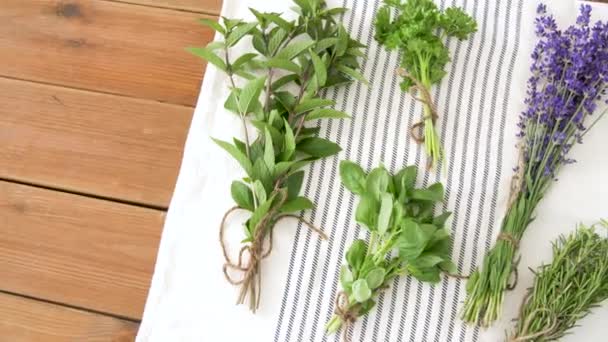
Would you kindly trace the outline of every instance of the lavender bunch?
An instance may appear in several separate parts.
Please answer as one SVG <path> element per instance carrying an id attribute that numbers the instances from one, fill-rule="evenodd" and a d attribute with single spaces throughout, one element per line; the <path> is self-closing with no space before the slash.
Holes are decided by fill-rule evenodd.
<path id="1" fill-rule="evenodd" d="M 464 321 L 487 327 L 500 316 L 505 290 L 514 287 L 517 279 L 516 250 L 527 227 L 532 220 L 535 209 L 563 166 L 574 162 L 568 155 L 574 144 L 581 143 L 584 136 L 605 112 L 600 115 L 587 127 L 588 123 L 598 104 L 605 98 L 608 81 L 608 24 L 600 21 L 591 26 L 590 21 L 591 6 L 582 5 L 575 25 L 562 31 L 557 26 L 553 16 L 547 15 L 545 5 L 539 5 L 535 26 L 539 41 L 532 54 L 531 76 L 529 80 L 526 100 L 527 110 L 522 113 L 518 125 L 520 160 L 511 184 L 511 192 L 507 213 L 502 222 L 501 232 L 495 245 L 487 254 L 481 267 L 472 274 L 467 284 L 467 294 L 463 314 Z"/>

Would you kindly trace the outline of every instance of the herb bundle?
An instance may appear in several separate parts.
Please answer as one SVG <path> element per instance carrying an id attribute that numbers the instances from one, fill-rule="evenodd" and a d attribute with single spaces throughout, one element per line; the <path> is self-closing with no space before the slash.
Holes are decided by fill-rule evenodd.
<path id="1" fill-rule="evenodd" d="M 416 142 L 425 144 L 429 167 L 443 159 L 443 149 L 435 127 L 438 115 L 430 93 L 431 86 L 439 82 L 446 73 L 444 68 L 450 59 L 448 50 L 442 41 L 447 37 L 455 37 L 463 41 L 478 28 L 475 20 L 459 8 L 451 7 L 441 12 L 431 0 L 385 0 L 385 4 L 378 12 L 375 19 L 376 32 L 375 39 L 389 50 L 398 50 L 402 55 L 400 74 L 404 79 L 401 84 L 402 90 L 411 92 L 415 99 L 424 104 L 424 114 L 422 120 L 411 127 L 410 134 Z M 393 16 L 392 11 L 397 10 L 397 15 Z M 419 93 L 420 97 L 416 97 L 415 92 Z"/>
<path id="2" fill-rule="evenodd" d="M 364 46 L 351 38 L 335 16 L 345 12 L 346 8 L 327 8 L 325 0 L 295 0 L 298 18 L 288 22 L 279 13 L 263 13 L 251 9 L 257 20 L 252 22 L 223 18 L 223 24 L 209 20 L 201 21 L 219 33 L 223 40 L 213 42 L 203 48 L 190 48 L 191 52 L 203 58 L 229 76 L 231 91 L 224 108 L 241 117 L 245 141 L 234 138 L 232 142 L 213 140 L 240 164 L 247 176 L 240 180 L 235 180 L 231 186 L 231 194 L 237 205 L 225 214 L 220 226 L 220 240 L 225 260 L 223 271 L 230 284 L 242 286 L 237 303 L 242 304 L 249 298 L 249 307 L 254 313 L 260 305 L 261 261 L 270 254 L 272 247 L 272 231 L 277 221 L 289 217 L 297 219 L 324 237 L 321 231 L 294 214 L 314 207 L 310 200 L 299 195 L 304 176 L 303 167 L 316 160 L 336 154 L 341 150 L 337 144 L 316 136 L 320 127 L 306 127 L 311 121 L 327 118 L 347 118 L 348 114 L 329 108 L 334 102 L 319 95 L 322 90 L 350 83 L 353 79 L 364 80 L 359 71 L 358 57 L 364 56 L 360 49 Z M 237 210 L 242 210 L 252 213 L 244 225 L 245 236 L 236 262 L 230 257 L 224 241 L 224 230 L 228 216 Z M 255 50 L 232 59 L 230 49 L 245 37 L 249 37 Z M 258 133 L 254 138 L 249 131 L 253 125 Z"/>
<path id="3" fill-rule="evenodd" d="M 379 167 L 366 174 L 357 164 L 344 160 L 340 166 L 340 174 L 343 185 L 352 192 L 360 196 L 355 216 L 357 222 L 363 225 L 370 233 L 369 243 L 362 240 L 355 240 L 346 254 L 347 265 L 342 266 L 340 277 L 342 290 L 336 299 L 336 312 L 326 326 L 328 333 L 337 332 L 344 324 L 343 333 L 346 339 L 348 328 L 357 318 L 366 314 L 374 307 L 376 298 L 389 284 L 397 276 L 409 274 L 421 281 L 434 283 L 439 282 L 442 270 L 449 273 L 456 272 L 456 267 L 450 259 L 451 239 L 448 231 L 443 226 L 451 213 L 445 212 L 438 216 L 434 215 L 434 205 L 444 199 L 444 190 L 441 184 L 437 183 L 423 189 L 414 188 L 418 170 L 413 166 L 407 167 L 392 177 L 384 167 Z"/>
<path id="4" fill-rule="evenodd" d="M 600 236 L 593 227 L 586 227 L 581 225 L 575 232 L 568 236 L 561 236 L 553 245 L 553 260 L 550 264 L 540 267 L 535 273 L 534 283 L 525 297 L 520 310 L 515 333 L 511 338 L 510 342 L 529 341 L 549 341 L 556 340 L 564 336 L 576 323 L 580 319 L 589 314 L 591 309 L 608 298 L 608 236 Z M 608 221 L 603 221 L 599 224 L 608 229 Z"/>
<path id="5" fill-rule="evenodd" d="M 519 116 L 520 160 L 511 184 L 511 192 L 507 212 L 502 222 L 501 232 L 495 245 L 485 256 L 482 267 L 474 272 L 468 282 L 463 318 L 467 322 L 488 326 L 500 316 L 505 290 L 515 286 L 509 283 L 513 275 L 517 280 L 517 264 L 515 257 L 519 242 L 532 219 L 536 207 L 553 182 L 561 167 L 574 161 L 567 156 L 573 145 L 582 142 L 582 138 L 593 126 L 597 119 L 587 129 L 586 125 L 601 99 L 605 96 L 608 83 L 608 23 L 597 22 L 592 28 L 589 23 L 591 7 L 583 4 L 576 24 L 563 31 L 558 29 L 553 17 L 546 14 L 546 6 L 540 5 L 538 9 L 539 16 L 536 20 L 536 32 L 540 39 L 532 54 L 532 76 L 529 80 L 526 103 L 529 108 Z"/>

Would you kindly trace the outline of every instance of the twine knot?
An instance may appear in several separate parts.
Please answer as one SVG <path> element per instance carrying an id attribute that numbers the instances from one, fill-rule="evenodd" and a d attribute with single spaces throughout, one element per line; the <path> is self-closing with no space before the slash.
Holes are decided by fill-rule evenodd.
<path id="1" fill-rule="evenodd" d="M 416 78 L 406 70 L 403 67 L 396 70 L 399 76 L 411 79 L 414 84 L 409 89 L 411 96 L 416 100 L 426 105 L 430 111 L 430 117 L 434 125 L 438 118 L 436 106 L 433 101 L 430 93 L 426 87 Z M 429 117 L 424 116 L 421 120 L 410 127 L 410 134 L 412 138 L 416 143 L 421 144 L 425 142 L 424 130 L 425 122 Z M 416 92 L 420 93 L 422 97 L 416 97 Z"/>
<path id="2" fill-rule="evenodd" d="M 340 319 L 343 323 L 342 330 L 342 342 L 350 342 L 348 334 L 350 327 L 353 325 L 357 318 L 356 312 L 351 308 L 350 308 L 348 296 L 345 292 L 342 291 L 337 294 L 335 305 L 335 313 Z"/>

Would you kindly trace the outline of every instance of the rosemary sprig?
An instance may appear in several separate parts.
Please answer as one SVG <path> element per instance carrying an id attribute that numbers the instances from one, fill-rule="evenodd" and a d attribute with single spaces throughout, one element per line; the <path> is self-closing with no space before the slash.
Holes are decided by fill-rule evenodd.
<path id="1" fill-rule="evenodd" d="M 228 75 L 231 91 L 224 107 L 241 118 L 244 141 L 234 138 L 232 142 L 213 140 L 240 164 L 247 175 L 241 180 L 235 180 L 231 187 L 231 194 L 237 206 L 226 212 L 220 228 L 220 241 L 225 260 L 224 273 L 230 284 L 242 286 L 237 301 L 241 305 L 249 298 L 249 307 L 254 313 L 260 304 L 261 261 L 270 254 L 272 247 L 272 230 L 276 223 L 283 218 L 297 218 L 324 237 L 320 230 L 293 214 L 314 207 L 312 202 L 299 194 L 304 177 L 303 167 L 321 158 L 332 156 L 342 150 L 336 143 L 316 136 L 320 128 L 306 126 L 310 121 L 327 118 L 347 118 L 348 114 L 329 108 L 334 102 L 319 95 L 323 90 L 350 83 L 354 79 L 365 81 L 359 71 L 358 57 L 363 56 L 360 43 L 350 38 L 344 27 L 335 17 L 344 12 L 346 8 L 327 8 L 325 0 L 295 0 L 297 19 L 288 22 L 280 13 L 264 13 L 250 9 L 257 20 L 252 22 L 223 18 L 221 23 L 205 19 L 201 22 L 218 32 L 223 40 L 213 42 L 203 48 L 189 48 L 190 52 L 203 58 Z M 232 261 L 224 242 L 224 231 L 227 217 L 236 210 L 250 211 L 250 216 L 244 225 L 245 234 L 237 261 Z M 231 49 L 245 37 L 249 38 L 254 50 L 232 59 Z M 250 126 L 256 127 L 257 135 L 250 132 Z"/>
<path id="2" fill-rule="evenodd" d="M 549 341 L 556 340 L 567 334 L 568 330 L 575 326 L 576 322 L 588 314 L 596 306 L 608 298 L 608 235 L 601 236 L 598 231 L 599 225 L 608 228 L 608 221 L 603 221 L 594 227 L 587 227 L 582 225 L 573 233 L 567 236 L 561 236 L 553 245 L 553 260 L 550 264 L 542 266 L 534 271 L 535 277 L 534 282 L 524 299 L 517 322 L 515 332 L 510 339 L 511 342 L 534 341 Z"/>

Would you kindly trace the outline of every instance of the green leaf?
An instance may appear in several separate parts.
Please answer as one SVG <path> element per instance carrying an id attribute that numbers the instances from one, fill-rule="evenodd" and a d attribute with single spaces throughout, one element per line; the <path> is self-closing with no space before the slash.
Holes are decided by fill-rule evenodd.
<path id="1" fill-rule="evenodd" d="M 348 8 L 341 7 L 338 7 L 334 8 L 328 9 L 324 11 L 325 14 L 331 16 L 339 15 L 347 12 L 348 10 Z"/>
<path id="2" fill-rule="evenodd" d="M 265 16 L 268 20 L 272 22 L 285 31 L 289 32 L 293 29 L 293 25 L 289 22 L 280 17 L 278 14 L 274 13 L 266 13 Z"/>
<path id="3" fill-rule="evenodd" d="M 327 80 L 327 68 L 325 64 L 322 60 L 315 52 L 311 50 L 310 52 L 311 60 L 312 60 L 316 78 L 318 83 L 318 88 L 320 88 L 324 86 Z"/>
<path id="4" fill-rule="evenodd" d="M 312 41 L 305 41 L 293 42 L 277 53 L 276 57 L 280 59 L 286 59 L 290 60 L 296 57 L 301 53 L 305 51 L 310 47 L 316 43 Z"/>
<path id="5" fill-rule="evenodd" d="M 443 228 L 445 225 L 445 223 L 452 213 L 450 212 L 445 212 L 440 215 L 434 218 L 432 223 L 439 228 Z"/>
<path id="6" fill-rule="evenodd" d="M 389 225 L 391 217 L 393 206 L 393 199 L 391 194 L 387 193 L 383 193 L 381 196 L 381 201 L 380 210 L 378 218 L 378 234 L 383 235 L 387 232 Z"/>
<path id="7" fill-rule="evenodd" d="M 294 161 L 284 161 L 276 163 L 276 164 L 273 171 L 273 176 L 275 179 L 287 173 L 295 163 Z"/>
<path id="8" fill-rule="evenodd" d="M 411 192 L 411 196 L 413 199 L 430 201 L 435 202 L 439 202 L 443 201 L 444 193 L 443 185 L 440 183 L 436 183 L 425 189 L 415 189 Z"/>
<path id="9" fill-rule="evenodd" d="M 206 18 L 201 18 L 203 19 L 199 19 L 199 22 L 204 25 L 209 27 L 214 30 L 221 33 L 223 35 L 225 35 L 225 29 L 215 20 L 210 19 Z"/>
<path id="10" fill-rule="evenodd" d="M 239 114 L 240 114 L 239 103 L 238 99 L 241 91 L 241 89 L 237 88 L 233 88 L 230 93 L 225 103 L 224 104 L 224 108 L 234 113 Z"/>
<path id="11" fill-rule="evenodd" d="M 410 261 L 410 264 L 412 264 L 416 267 L 421 268 L 429 268 L 437 265 L 443 261 L 444 260 L 442 257 L 435 255 L 427 253 L 422 253 L 419 257 L 412 261 Z"/>
<path id="12" fill-rule="evenodd" d="M 270 171 L 272 172 L 275 165 L 275 156 L 273 144 L 271 135 L 268 129 L 266 129 L 265 132 L 265 143 L 264 160 Z"/>
<path id="13" fill-rule="evenodd" d="M 263 55 L 267 55 L 267 45 L 262 36 L 262 34 L 254 34 L 252 40 L 252 44 L 255 50 L 259 52 L 259 53 Z"/>
<path id="14" fill-rule="evenodd" d="M 283 29 L 278 29 L 273 31 L 269 40 L 268 45 L 269 54 L 272 56 L 276 53 L 276 51 L 283 42 L 287 36 L 287 32 Z"/>
<path id="15" fill-rule="evenodd" d="M 379 287 L 383 284 L 386 272 L 384 268 L 374 268 L 368 273 L 366 277 L 366 281 L 370 289 L 375 289 Z"/>
<path id="16" fill-rule="evenodd" d="M 263 183 L 265 190 L 266 188 L 269 193 L 272 188 L 272 173 L 262 158 L 258 158 L 254 164 L 251 176 L 252 179 L 260 180 Z"/>
<path id="17" fill-rule="evenodd" d="M 367 245 L 365 241 L 358 239 L 353 242 L 346 254 L 346 259 L 348 264 L 355 273 L 359 272 L 364 262 L 367 251 Z"/>
<path id="18" fill-rule="evenodd" d="M 262 77 L 248 82 L 242 90 L 239 97 L 239 105 L 240 109 L 244 111 L 242 114 L 247 114 L 253 111 L 254 105 L 258 100 L 264 86 L 267 77 Z"/>
<path id="19" fill-rule="evenodd" d="M 292 171 L 298 170 L 303 167 L 319 159 L 318 157 L 308 157 L 303 159 L 302 159 L 295 162 L 291 168 Z"/>
<path id="20" fill-rule="evenodd" d="M 264 203 L 267 199 L 267 194 L 265 189 L 264 186 L 260 180 L 256 180 L 253 184 L 254 193 L 256 198 L 257 198 L 259 203 Z"/>
<path id="21" fill-rule="evenodd" d="M 377 200 L 371 196 L 366 194 L 361 197 L 355 213 L 355 217 L 356 221 L 368 227 L 369 230 L 376 231 L 379 208 L 379 204 Z"/>
<path id="22" fill-rule="evenodd" d="M 408 190 L 413 188 L 415 184 L 417 175 L 417 168 L 414 166 L 408 166 L 400 171 L 395 177 L 395 183 L 399 188 L 399 192 L 404 192 Z"/>
<path id="23" fill-rule="evenodd" d="M 186 49 L 186 50 L 192 54 L 202 58 L 206 60 L 215 66 L 219 69 L 225 72 L 227 71 L 227 67 L 223 60 L 210 49 L 209 48 L 191 47 Z"/>
<path id="24" fill-rule="evenodd" d="M 369 83 L 368 82 L 362 74 L 358 71 L 348 67 L 342 65 L 338 65 L 336 68 L 341 72 L 346 75 L 367 85 Z"/>
<path id="25" fill-rule="evenodd" d="M 227 152 L 234 158 L 236 159 L 248 175 L 251 175 L 253 167 L 251 162 L 244 153 L 241 152 L 238 148 L 231 144 L 227 142 L 220 140 L 212 138 L 213 141 Z"/>
<path id="26" fill-rule="evenodd" d="M 402 226 L 402 231 L 398 241 L 399 255 L 403 260 L 413 260 L 420 256 L 432 236 L 433 232 L 422 228 L 419 224 L 410 219 L 407 219 Z"/>
<path id="27" fill-rule="evenodd" d="M 250 231 L 252 236 L 255 235 L 255 229 L 265 215 L 267 214 L 271 207 L 274 200 L 274 196 L 272 196 L 272 197 L 264 202 L 260 205 L 258 207 L 254 212 L 249 220 Z"/>
<path id="28" fill-rule="evenodd" d="M 345 29 L 344 26 L 340 25 L 338 29 L 338 41 L 336 45 L 335 51 L 335 55 L 339 57 L 344 55 L 348 46 L 349 38 L 348 34 Z"/>
<path id="29" fill-rule="evenodd" d="M 246 53 L 237 58 L 232 64 L 232 68 L 233 70 L 237 70 L 241 68 L 244 65 L 252 60 L 259 55 L 255 53 Z"/>
<path id="30" fill-rule="evenodd" d="M 346 290 L 347 289 L 351 287 L 354 280 L 353 274 L 352 273 L 349 269 L 347 265 L 342 265 L 340 275 L 340 282 L 342 286 L 342 288 Z"/>
<path id="31" fill-rule="evenodd" d="M 243 21 L 240 19 L 233 19 L 227 18 L 222 16 L 223 22 L 224 22 L 224 26 L 229 30 L 242 23 Z"/>
<path id="32" fill-rule="evenodd" d="M 242 152 L 242 153 L 246 155 L 247 148 L 244 142 L 243 142 L 236 138 L 233 138 L 234 145 L 236 146 L 238 150 Z"/>
<path id="33" fill-rule="evenodd" d="M 283 134 L 276 128 L 268 123 L 268 122 L 256 120 L 249 121 L 259 130 L 261 134 L 265 134 L 265 131 L 268 130 L 272 138 L 273 146 L 274 144 L 275 149 L 282 147 L 283 141 Z"/>
<path id="34" fill-rule="evenodd" d="M 233 181 L 231 187 L 231 193 L 232 197 L 237 205 L 241 208 L 249 210 L 254 212 L 254 206 L 253 195 L 250 188 L 245 184 L 239 181 Z"/>
<path id="35" fill-rule="evenodd" d="M 296 73 L 300 73 L 301 69 L 299 65 L 291 61 L 291 60 L 274 57 L 264 63 L 266 66 L 272 68 L 277 68 L 282 69 Z"/>
<path id="36" fill-rule="evenodd" d="M 408 272 L 414 277 L 420 281 L 425 282 L 436 283 L 440 281 L 440 273 L 437 267 L 428 268 L 418 268 L 411 264 L 407 266 Z"/>
<path id="37" fill-rule="evenodd" d="M 367 177 L 366 182 L 366 189 L 369 194 L 374 198 L 379 201 L 382 193 L 387 192 L 391 178 L 387 170 L 383 167 L 379 167 L 374 169 L 373 169 Z"/>
<path id="38" fill-rule="evenodd" d="M 313 157 L 319 157 L 319 158 L 331 156 L 340 152 L 341 150 L 340 146 L 335 143 L 325 139 L 316 137 L 312 137 L 301 140 L 297 146 L 297 150 Z"/>
<path id="39" fill-rule="evenodd" d="M 290 175 L 287 179 L 288 199 L 291 200 L 297 197 L 300 191 L 303 181 L 304 175 L 304 171 L 297 171 Z"/>
<path id="40" fill-rule="evenodd" d="M 227 46 L 230 47 L 234 46 L 235 44 L 239 42 L 241 38 L 242 38 L 257 26 L 257 23 L 253 22 L 254 23 L 248 23 L 242 24 L 238 26 L 228 34 L 226 41 Z"/>
<path id="41" fill-rule="evenodd" d="M 291 111 L 292 110 L 294 105 L 295 105 L 296 100 L 294 95 L 286 91 L 283 91 L 279 92 L 275 92 L 274 95 L 276 99 L 287 111 Z"/>
<path id="42" fill-rule="evenodd" d="M 325 38 L 317 42 L 315 46 L 315 52 L 320 53 L 324 52 L 324 51 L 338 43 L 338 38 L 332 38 L 334 37 L 330 38 Z"/>
<path id="43" fill-rule="evenodd" d="M 332 100 L 328 99 L 317 98 L 313 98 L 311 99 L 307 99 L 303 101 L 296 106 L 294 110 L 295 113 L 298 114 L 304 113 L 317 108 L 334 105 L 336 103 Z"/>
<path id="44" fill-rule="evenodd" d="M 221 49 L 223 50 L 225 46 L 225 43 L 222 41 L 215 41 L 208 43 L 206 46 L 206 48 L 212 51 L 218 50 Z"/>
<path id="45" fill-rule="evenodd" d="M 342 183 L 348 190 L 355 194 L 360 195 L 364 193 L 365 189 L 365 184 L 366 174 L 360 166 L 355 163 L 345 160 L 340 163 L 340 175 Z"/>
<path id="46" fill-rule="evenodd" d="M 294 74 L 289 74 L 278 79 L 274 82 L 272 83 L 271 87 L 273 92 L 277 91 L 279 89 L 285 85 L 295 81 L 299 79 L 298 75 Z"/>
<path id="47" fill-rule="evenodd" d="M 364 302 L 371 298 L 372 292 L 367 283 L 365 279 L 357 279 L 352 285 L 352 293 L 355 300 L 360 303 Z"/>
<path id="48" fill-rule="evenodd" d="M 344 112 L 335 110 L 333 109 L 326 108 L 322 108 L 320 109 L 316 109 L 307 114 L 305 120 L 307 121 L 319 119 L 330 118 L 337 119 L 350 118 L 350 116 Z"/>
<path id="49" fill-rule="evenodd" d="M 441 270 L 450 274 L 456 274 L 458 273 L 458 269 L 456 265 L 450 260 L 444 260 L 438 265 Z"/>
<path id="50" fill-rule="evenodd" d="M 292 129 L 290 125 L 286 119 L 284 119 L 285 134 L 284 139 L 285 140 L 284 149 L 282 156 L 282 160 L 289 160 L 292 156 L 294 153 L 296 148 L 296 144 L 294 134 Z"/>
<path id="51" fill-rule="evenodd" d="M 293 199 L 288 201 L 280 208 L 280 212 L 285 213 L 291 213 L 314 208 L 314 205 L 308 198 L 304 197 L 297 197 Z"/>

